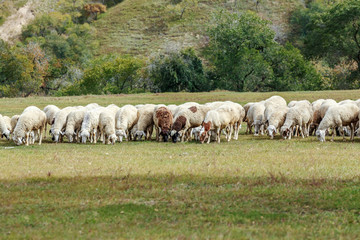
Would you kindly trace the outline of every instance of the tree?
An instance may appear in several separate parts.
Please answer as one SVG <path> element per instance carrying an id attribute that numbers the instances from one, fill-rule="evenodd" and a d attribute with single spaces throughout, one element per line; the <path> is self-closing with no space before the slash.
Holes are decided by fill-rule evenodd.
<path id="1" fill-rule="evenodd" d="M 185 13 L 189 8 L 193 9 L 197 7 L 198 3 L 198 0 L 172 0 L 171 4 L 167 7 L 169 11 L 173 13 L 175 17 L 177 17 L 180 19 L 182 19 Z"/>
<path id="2" fill-rule="evenodd" d="M 186 49 L 179 52 L 173 52 L 167 55 L 163 54 L 157 57 L 151 62 L 150 67 L 150 77 L 161 92 L 169 92 L 188 91 L 192 92 L 205 91 L 210 90 L 211 87 L 205 76 L 203 68 L 202 62 L 196 55 L 194 49 Z"/>

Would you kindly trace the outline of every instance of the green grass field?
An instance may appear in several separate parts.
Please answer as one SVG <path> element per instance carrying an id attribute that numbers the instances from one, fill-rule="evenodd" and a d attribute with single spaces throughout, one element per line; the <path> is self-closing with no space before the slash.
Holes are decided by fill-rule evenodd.
<path id="1" fill-rule="evenodd" d="M 5 239 L 223 239 L 355 239 L 360 238 L 360 160 L 359 156 L 360 140 L 342 142 L 342 138 L 336 138 L 335 142 L 319 143 L 315 137 L 285 141 L 278 136 L 273 141 L 265 136 L 255 137 L 244 134 L 244 124 L 238 141 L 206 144 L 191 142 L 186 143 L 128 142 L 118 143 L 114 145 L 53 143 L 48 139 L 40 146 L 16 146 L 11 142 L 0 139 L 0 238 Z M 331 98 L 338 100 L 360 98 L 360 90 L 351 91 L 297 92 L 273 93 L 237 93 L 231 92 L 150 94 L 68 97 L 56 98 L 33 97 L 24 99 L 0 99 L 1 115 L 19 114 L 25 106 L 34 105 L 42 108 L 48 104 L 55 104 L 61 107 L 96 102 L 103 105 L 115 103 L 120 106 L 125 104 L 154 103 L 178 104 L 188 101 L 206 102 L 218 100 L 231 100 L 243 104 L 250 101 L 259 101 L 276 94 L 283 96 L 287 101 L 305 99 L 312 101 L 319 98 Z"/>

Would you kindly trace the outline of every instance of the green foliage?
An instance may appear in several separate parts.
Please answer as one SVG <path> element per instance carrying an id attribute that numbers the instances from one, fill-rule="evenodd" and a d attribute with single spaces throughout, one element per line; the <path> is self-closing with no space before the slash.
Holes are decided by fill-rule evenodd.
<path id="1" fill-rule="evenodd" d="M 107 56 L 101 57 L 91 62 L 90 67 L 86 69 L 84 73 L 84 77 L 80 85 L 80 88 L 83 94 L 97 94 L 110 93 L 114 94 L 121 93 L 126 93 L 131 92 L 134 88 L 138 87 L 136 84 L 138 79 L 140 78 L 140 71 L 143 66 L 143 62 L 140 60 L 132 57 Z"/>
<path id="2" fill-rule="evenodd" d="M 188 49 L 178 52 L 173 52 L 167 55 L 161 55 L 155 58 L 152 62 L 150 66 L 150 77 L 154 82 L 155 86 L 162 92 L 169 92 L 188 91 L 192 92 L 201 91 L 205 91 L 210 90 L 210 85 L 205 76 L 203 68 L 202 62 L 199 57 L 197 57 L 193 49 Z"/>
<path id="3" fill-rule="evenodd" d="M 320 77 L 310 63 L 305 60 L 297 49 L 288 44 L 284 47 L 274 41 L 275 33 L 270 28 L 267 21 L 261 19 L 254 12 L 235 13 L 221 12 L 215 16 L 214 25 L 210 27 L 208 31 L 210 40 L 205 52 L 210 62 L 215 67 L 215 72 L 218 77 L 216 84 L 217 88 L 239 91 L 271 91 L 300 90 L 319 89 Z"/>

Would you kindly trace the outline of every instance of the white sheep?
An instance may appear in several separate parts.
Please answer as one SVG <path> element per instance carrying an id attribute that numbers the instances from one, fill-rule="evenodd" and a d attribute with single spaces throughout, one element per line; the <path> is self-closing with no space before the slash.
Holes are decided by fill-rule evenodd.
<path id="1" fill-rule="evenodd" d="M 236 122 L 234 121 L 236 113 L 236 109 L 232 106 L 229 104 L 225 104 L 215 109 L 217 110 L 212 110 L 208 111 L 202 124 L 202 129 L 200 133 L 200 140 L 202 144 L 207 138 L 207 143 L 210 143 L 211 137 L 211 131 L 212 131 L 217 134 L 216 135 L 216 139 L 219 144 L 220 142 L 220 137 L 221 131 L 222 129 L 226 129 L 230 131 L 230 133 L 228 133 L 226 137 L 227 141 L 230 141 L 231 137 L 232 129 L 232 125 Z"/>
<path id="2" fill-rule="evenodd" d="M 282 127 L 285 121 L 287 112 L 288 112 L 289 108 L 285 105 L 277 108 L 275 112 L 274 110 L 268 117 L 267 122 L 268 127 L 267 128 L 268 135 L 269 135 L 272 140 L 277 131 L 278 130 Z"/>
<path id="3" fill-rule="evenodd" d="M 80 138 L 80 134 L 82 123 L 84 119 L 85 113 L 89 110 L 85 107 L 78 109 L 70 112 L 67 117 L 65 131 L 65 136 L 68 138 L 69 142 L 77 142 Z"/>
<path id="4" fill-rule="evenodd" d="M 20 116 L 21 115 L 15 115 L 13 116 L 12 117 L 10 122 L 11 126 L 11 128 L 12 130 L 11 132 L 12 134 L 15 128 L 17 123 Z"/>
<path id="5" fill-rule="evenodd" d="M 235 119 L 234 120 L 234 126 L 233 124 L 234 130 L 234 139 L 237 140 L 238 138 L 240 128 L 241 130 L 241 125 L 245 116 L 245 110 L 240 104 L 232 102 L 233 101 L 225 101 L 224 104 L 229 104 L 233 107 L 235 111 L 234 114 Z"/>
<path id="6" fill-rule="evenodd" d="M 86 140 L 89 139 L 91 144 L 92 143 L 96 143 L 97 139 L 97 138 L 96 134 L 98 129 L 99 123 L 99 117 L 101 113 L 105 108 L 103 107 L 100 107 L 96 108 L 86 112 L 84 116 L 83 122 L 81 128 L 80 134 L 82 143 L 86 143 Z"/>
<path id="7" fill-rule="evenodd" d="M 356 104 L 356 101 L 348 99 L 346 100 L 341 101 L 337 104 L 342 105 L 350 103 Z"/>
<path id="8" fill-rule="evenodd" d="M 0 113 L 0 129 L 2 136 L 2 137 L 6 137 L 9 141 L 10 135 L 10 130 L 9 130 L 7 125 L 2 115 Z"/>
<path id="9" fill-rule="evenodd" d="M 181 137 L 181 141 L 184 142 L 186 136 L 190 137 L 191 129 L 192 128 L 200 126 L 205 118 L 205 116 L 210 109 L 210 108 L 204 105 L 200 105 L 198 104 L 196 105 L 182 107 L 174 117 L 174 121 L 171 132 L 172 141 L 175 143 L 177 142 L 179 137 Z"/>
<path id="10" fill-rule="evenodd" d="M 11 134 L 12 130 L 11 123 L 11 118 L 7 116 L 3 116 L 3 118 L 7 127 L 7 128 L 10 132 Z"/>
<path id="11" fill-rule="evenodd" d="M 25 143 L 28 147 L 29 143 L 29 135 L 30 135 L 32 131 L 36 133 L 39 129 L 39 145 L 41 145 L 42 139 L 43 130 L 44 130 L 46 123 L 46 115 L 44 112 L 37 108 L 30 111 L 26 111 L 21 114 L 19 118 L 13 133 L 13 139 L 15 143 L 15 144 L 20 145 L 23 143 L 23 139 L 25 138 Z M 32 138 L 35 139 L 35 137 Z"/>
<path id="12" fill-rule="evenodd" d="M 249 109 L 247 115 L 247 122 L 250 127 L 254 126 L 254 136 L 258 136 L 260 132 L 262 136 L 263 135 L 264 117 L 265 107 L 265 103 L 264 101 L 260 101 L 262 102 L 254 103 Z"/>
<path id="13" fill-rule="evenodd" d="M 301 130 L 301 134 L 303 138 L 308 135 L 308 129 L 312 121 L 313 114 L 311 104 L 307 105 L 308 104 L 304 101 L 300 103 L 299 104 L 300 100 L 292 107 L 290 107 L 286 115 L 286 118 L 284 124 L 281 128 L 280 130 L 281 134 L 284 139 L 291 139 L 291 137 L 293 133 L 294 127 L 299 126 Z"/>
<path id="14" fill-rule="evenodd" d="M 139 139 L 139 140 L 144 136 L 146 140 L 151 140 L 151 137 L 153 129 L 154 122 L 153 121 L 153 113 L 156 106 L 157 105 L 151 104 L 147 104 L 142 107 L 143 108 L 138 109 L 139 117 L 137 124 L 137 131 L 136 131 L 134 140 Z"/>
<path id="15" fill-rule="evenodd" d="M 57 142 L 62 141 L 62 136 L 64 135 L 65 131 L 66 123 L 68 114 L 73 111 L 79 108 L 77 107 L 66 107 L 62 109 L 55 114 L 53 126 L 51 130 L 51 132 L 53 136 L 53 141 Z"/>
<path id="16" fill-rule="evenodd" d="M 319 99 L 313 102 L 312 101 L 313 117 L 313 121 L 310 127 L 309 135 L 312 135 L 312 132 L 316 131 L 317 128 L 322 119 L 321 116 L 320 112 L 320 108 L 322 104 L 325 100 L 323 99 Z"/>
<path id="17" fill-rule="evenodd" d="M 177 110 L 178 106 L 173 104 L 169 104 L 171 105 L 167 105 L 167 108 L 171 111 L 173 118 L 176 112 L 176 108 Z"/>
<path id="18" fill-rule="evenodd" d="M 243 107 L 245 111 L 245 115 L 243 121 L 246 122 L 247 122 L 247 130 L 246 128 L 245 134 L 252 134 L 252 128 L 251 124 L 248 123 L 247 118 L 248 111 L 250 108 L 255 102 L 250 102 L 246 104 Z"/>
<path id="19" fill-rule="evenodd" d="M 119 139 L 121 143 L 123 138 L 127 139 L 130 138 L 131 140 L 132 135 L 128 133 L 133 129 L 133 128 L 138 121 L 139 117 L 138 109 L 135 107 L 131 105 L 126 105 L 121 108 L 120 108 L 116 114 L 115 119 L 116 123 L 115 126 L 116 134 Z"/>
<path id="20" fill-rule="evenodd" d="M 354 128 L 359 119 L 359 107 L 352 103 L 349 103 L 341 105 L 336 105 L 329 107 L 325 115 L 320 123 L 317 132 L 316 130 L 316 135 L 321 142 L 325 142 L 325 133 L 328 128 L 333 128 L 338 127 L 342 130 L 344 126 L 351 126 L 351 140 L 355 139 L 354 138 Z M 331 141 L 334 141 L 335 131 L 333 131 Z M 344 132 L 343 134 L 343 139 L 345 139 Z"/>
<path id="21" fill-rule="evenodd" d="M 89 103 L 91 104 L 88 104 L 84 107 L 88 110 L 90 110 L 100 107 L 97 103 Z"/>
<path id="22" fill-rule="evenodd" d="M 53 125 L 55 116 L 57 112 L 61 111 L 60 110 L 57 106 L 53 105 L 48 105 L 42 110 L 45 112 L 47 119 L 47 123 L 45 127 L 45 132 L 44 137 L 46 140 L 47 126 L 48 125 Z"/>
<path id="23" fill-rule="evenodd" d="M 103 137 L 103 144 L 107 143 L 108 144 L 115 144 L 117 138 L 115 132 L 115 117 L 116 113 L 113 111 L 109 109 L 104 109 L 106 110 L 102 111 L 99 117 L 99 126 L 100 132 Z"/>
<path id="24" fill-rule="evenodd" d="M 334 106 L 338 104 L 335 100 L 331 99 L 326 99 L 321 105 L 319 111 L 320 111 L 320 115 L 321 119 L 325 116 L 326 112 L 327 111 L 329 107 Z"/>
<path id="25" fill-rule="evenodd" d="M 274 95 L 276 96 L 273 96 L 265 100 L 265 107 L 268 107 L 269 105 L 282 106 L 286 106 L 286 100 L 280 96 Z"/>

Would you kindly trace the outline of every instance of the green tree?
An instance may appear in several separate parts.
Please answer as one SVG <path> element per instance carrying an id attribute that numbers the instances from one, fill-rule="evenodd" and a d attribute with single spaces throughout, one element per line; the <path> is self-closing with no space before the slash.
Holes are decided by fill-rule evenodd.
<path id="1" fill-rule="evenodd" d="M 188 91 L 193 92 L 210 90 L 211 87 L 207 80 L 205 76 L 201 59 L 197 57 L 193 49 L 186 49 L 179 52 L 173 52 L 167 55 L 161 55 L 157 57 L 151 62 L 150 67 L 150 78 L 153 79 L 155 86 L 162 92 L 169 92 Z"/>

